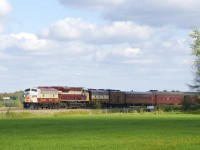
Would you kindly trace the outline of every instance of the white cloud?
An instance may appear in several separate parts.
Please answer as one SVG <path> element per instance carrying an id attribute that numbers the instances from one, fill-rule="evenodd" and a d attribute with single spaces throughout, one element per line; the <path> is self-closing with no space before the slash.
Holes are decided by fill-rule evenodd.
<path id="1" fill-rule="evenodd" d="M 137 65 L 151 65 L 155 64 L 158 60 L 156 60 L 152 58 L 144 58 L 140 59 L 130 60 L 125 60 L 121 62 L 126 65 L 130 64 Z M 145 69 L 140 68 L 140 71 L 142 69 L 143 70 Z"/>
<path id="2" fill-rule="evenodd" d="M 11 5 L 6 1 L 8 0 L 0 0 L 0 34 L 4 32 L 6 28 L 7 16 L 9 14 L 12 9 Z"/>
<path id="3" fill-rule="evenodd" d="M 45 37 L 55 38 L 57 39 L 74 40 L 78 40 L 78 39 L 86 37 L 87 39 L 87 35 L 90 36 L 90 32 L 94 30 L 95 27 L 96 29 L 95 25 L 84 22 L 81 19 L 67 18 L 66 19 L 60 20 L 53 24 L 48 28 L 47 28 L 42 31 L 42 35 Z"/>
<path id="4" fill-rule="evenodd" d="M 138 48 L 132 48 L 128 47 L 128 48 L 123 49 L 123 51 L 122 51 L 124 56 L 129 57 L 133 57 L 137 55 L 140 51 L 140 49 Z"/>
<path id="5" fill-rule="evenodd" d="M 149 38 L 154 35 L 155 29 L 152 28 L 147 26 L 141 26 L 129 21 L 113 22 L 112 24 L 102 25 L 98 25 L 82 21 L 81 19 L 67 18 L 66 19 L 60 20 L 53 24 L 49 27 L 43 30 L 42 31 L 42 37 L 49 38 L 64 40 L 79 40 L 88 42 L 101 43 L 110 43 L 129 42 L 139 40 L 144 40 Z"/>
<path id="6" fill-rule="evenodd" d="M 24 50 L 32 50 L 30 51 L 38 50 L 42 50 L 46 47 L 47 43 L 46 40 L 40 39 L 38 39 L 36 35 L 29 33 L 21 33 L 17 34 L 12 34 L 10 35 L 10 39 L 14 41 L 10 41 L 11 45 L 13 43 L 15 46 Z"/>
<path id="7" fill-rule="evenodd" d="M 12 9 L 11 5 L 6 1 L 8 0 L 1 0 L 0 3 L 0 17 L 7 15 Z"/>
<path id="8" fill-rule="evenodd" d="M 5 31 L 6 25 L 6 19 L 7 15 L 11 12 L 12 8 L 10 4 L 6 1 L 8 0 L 0 0 L 0 33 L 3 33 Z"/>
<path id="9" fill-rule="evenodd" d="M 133 48 L 128 46 L 130 45 L 124 44 L 126 45 L 122 44 L 117 44 L 119 45 L 102 45 L 99 49 L 98 47 L 94 54 L 94 60 L 99 61 L 106 61 L 108 60 L 112 62 L 119 62 L 119 63 L 123 61 L 123 60 L 135 58 L 136 56 L 140 55 L 141 51 L 139 48 Z"/>
<path id="10" fill-rule="evenodd" d="M 17 33 L 19 34 L 15 34 L 5 35 L 0 37 L 0 41 L 2 44 L 0 45 L 0 49 L 4 50 L 15 49 L 26 51 L 32 51 L 30 52 L 39 51 L 43 51 L 47 50 L 47 45 L 49 46 L 46 40 L 40 39 L 35 35 L 30 33 Z"/>
<path id="11" fill-rule="evenodd" d="M 8 35 L 0 36 L 0 41 L 1 45 L 0 46 L 0 50 L 5 53 L 5 52 L 9 53 L 18 52 L 19 54 L 24 52 L 29 53 L 35 55 L 51 55 L 56 54 L 60 55 L 64 54 L 71 55 L 83 55 L 87 54 L 91 51 L 94 50 L 93 45 L 84 43 L 85 42 L 77 41 L 61 41 L 53 39 L 44 39 L 37 36 L 31 33 L 27 33 L 23 32 L 25 33 L 12 34 Z"/>
<path id="12" fill-rule="evenodd" d="M 7 52 L 15 50 L 32 54 L 37 55 L 66 55 L 66 57 L 78 58 L 84 60 L 93 60 L 102 62 L 104 61 L 108 61 L 127 64 L 149 64 L 157 63 L 158 62 L 152 61 L 151 57 L 155 59 L 162 59 L 167 62 L 168 57 L 173 57 L 174 55 L 178 55 L 182 56 L 188 54 L 187 39 L 181 36 L 177 36 L 173 28 L 172 30 L 164 28 L 154 28 L 146 26 L 142 26 L 129 21 L 127 22 L 113 22 L 112 24 L 100 25 L 102 26 L 82 21 L 81 19 L 69 18 L 65 18 L 67 19 L 60 20 L 43 30 L 42 31 L 40 36 L 30 33 L 22 33 L 6 35 L 0 37 L 0 43 L 1 41 L 0 49 L 1 49 Z"/>
<path id="13" fill-rule="evenodd" d="M 30 84 L 40 85 L 44 84 L 55 85 L 58 83 L 61 85 L 68 85 L 71 83 L 72 87 L 79 83 L 87 87 L 88 85 L 91 87 L 96 84 L 100 85 L 104 88 L 109 88 L 109 85 L 114 85 L 111 88 L 121 88 L 122 83 L 126 83 L 123 87 L 130 88 L 135 87 L 135 82 L 140 82 L 142 78 L 157 81 L 157 77 L 162 79 L 158 81 L 167 79 L 167 75 L 176 74 L 175 80 L 180 78 L 177 76 L 183 76 L 188 73 L 188 68 L 190 67 L 188 55 L 189 53 L 187 39 L 185 34 L 177 32 L 176 27 L 172 28 L 164 27 L 160 28 L 147 25 L 141 25 L 131 21 L 116 21 L 101 25 L 94 23 L 87 22 L 81 19 L 71 18 L 65 18 L 65 19 L 57 21 L 41 31 L 39 35 L 24 32 L 0 36 L 0 60 L 4 60 L 5 69 L 0 67 L 0 71 L 7 71 L 7 73 L 13 75 L 9 77 L 13 80 L 15 74 L 19 74 Z M 117 87 L 116 80 L 119 84 Z M 181 75 L 177 74 L 181 72 Z"/>

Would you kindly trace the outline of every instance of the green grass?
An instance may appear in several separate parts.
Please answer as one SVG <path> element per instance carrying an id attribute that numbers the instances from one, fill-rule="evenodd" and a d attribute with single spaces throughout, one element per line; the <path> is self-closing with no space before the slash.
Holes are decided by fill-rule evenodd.
<path id="1" fill-rule="evenodd" d="M 4 150 L 8 149 L 15 150 L 19 150 L 23 149 L 28 150 L 40 149 L 45 150 L 77 150 L 81 149 L 88 150 L 99 150 L 103 149 L 108 150 L 143 150 L 152 150 L 165 149 L 169 150 L 173 149 L 184 150 L 200 150 L 200 115 L 184 114 L 111 114 L 105 115 L 98 114 L 100 115 L 77 115 L 57 117 L 59 116 L 49 117 L 23 118 L 19 119 L 15 118 L 0 119 L 0 149 Z"/>

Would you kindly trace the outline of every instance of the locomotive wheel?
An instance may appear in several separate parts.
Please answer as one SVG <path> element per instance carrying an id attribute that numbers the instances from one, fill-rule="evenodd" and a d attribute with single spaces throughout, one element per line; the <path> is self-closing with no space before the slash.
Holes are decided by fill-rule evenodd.
<path id="1" fill-rule="evenodd" d="M 35 109 L 35 104 L 30 104 L 30 109 Z"/>

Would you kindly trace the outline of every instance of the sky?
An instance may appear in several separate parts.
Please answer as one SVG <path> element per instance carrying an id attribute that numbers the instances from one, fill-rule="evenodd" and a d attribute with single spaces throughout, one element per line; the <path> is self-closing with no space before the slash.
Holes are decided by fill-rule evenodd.
<path id="1" fill-rule="evenodd" d="M 200 0 L 97 0 L 0 0 L 0 92 L 12 92 L 38 86 L 66 86 L 108 89 L 117 89 L 129 91 L 168 90 L 190 91 L 187 84 L 192 84 L 194 78 L 193 74 L 194 70 L 193 63 L 194 57 L 192 56 L 190 47 L 192 40 L 189 36 L 193 27 L 199 27 L 200 23 Z"/>

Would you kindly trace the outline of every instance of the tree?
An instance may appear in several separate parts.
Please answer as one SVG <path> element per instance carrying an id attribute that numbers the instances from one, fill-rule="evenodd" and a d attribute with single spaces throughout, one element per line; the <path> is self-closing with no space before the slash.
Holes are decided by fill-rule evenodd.
<path id="1" fill-rule="evenodd" d="M 194 62 L 195 72 L 194 72 L 195 74 L 194 83 L 193 85 L 189 85 L 190 87 L 198 92 L 198 96 L 197 103 L 193 104 L 189 101 L 187 100 L 189 99 L 185 99 L 182 104 L 182 108 L 188 110 L 186 109 L 191 109 L 196 110 L 200 109 L 200 30 L 197 28 L 193 28 L 192 33 L 191 32 L 190 36 L 193 40 L 193 43 L 191 44 L 192 54 L 194 57 Z"/>
<path id="2" fill-rule="evenodd" d="M 193 43 L 191 44 L 192 54 L 195 57 L 194 62 L 194 66 L 196 70 L 195 69 L 195 74 L 194 85 L 190 85 L 190 87 L 198 92 L 200 92 L 200 30 L 198 28 L 194 28 L 191 34 L 190 33 L 190 37 L 193 39 Z"/>

